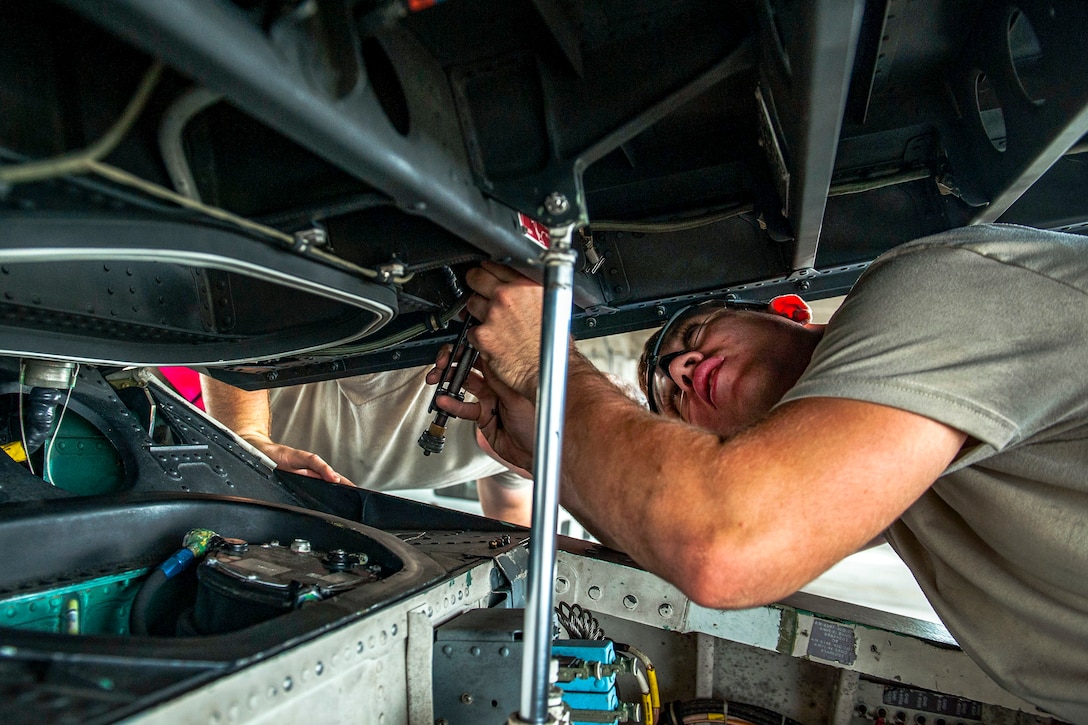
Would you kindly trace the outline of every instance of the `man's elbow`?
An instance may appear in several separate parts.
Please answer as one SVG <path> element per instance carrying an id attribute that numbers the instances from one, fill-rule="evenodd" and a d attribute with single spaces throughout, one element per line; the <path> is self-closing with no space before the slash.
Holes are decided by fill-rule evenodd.
<path id="1" fill-rule="evenodd" d="M 679 576 L 674 583 L 694 603 L 710 609 L 742 609 L 766 603 L 751 590 L 740 578 L 714 571 L 699 571 Z"/>
<path id="2" fill-rule="evenodd" d="M 767 604 L 793 592 L 783 575 L 788 573 L 766 560 L 765 552 L 755 555 L 745 554 L 742 547 L 709 545 L 690 549 L 693 553 L 681 556 L 678 564 L 670 566 L 665 570 L 672 572 L 668 577 L 694 604 L 713 609 L 742 609 Z"/>

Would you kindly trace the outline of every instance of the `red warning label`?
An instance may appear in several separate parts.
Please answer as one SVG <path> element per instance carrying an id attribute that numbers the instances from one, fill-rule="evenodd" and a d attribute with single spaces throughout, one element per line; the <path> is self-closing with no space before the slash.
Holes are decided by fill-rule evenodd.
<path id="1" fill-rule="evenodd" d="M 519 222 L 523 235 L 540 246 L 546 249 L 549 247 L 549 236 L 547 227 L 542 223 L 531 218 L 524 214 L 519 212 L 518 216 Z"/>

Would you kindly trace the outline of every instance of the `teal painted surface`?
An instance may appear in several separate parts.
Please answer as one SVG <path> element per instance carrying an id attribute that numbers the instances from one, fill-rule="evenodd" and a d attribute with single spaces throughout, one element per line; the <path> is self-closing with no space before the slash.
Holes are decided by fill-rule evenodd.
<path id="1" fill-rule="evenodd" d="M 122 463 L 111 443 L 92 425 L 69 409 L 65 414 L 52 446 L 46 445 L 49 449 L 48 468 L 48 479 L 57 487 L 78 495 L 98 495 L 119 491 L 123 486 L 124 480 Z"/>
<path id="2" fill-rule="evenodd" d="M 148 569 L 139 569 L 119 574 L 102 577 L 45 591 L 8 598 L 0 602 L 0 626 L 25 630 L 77 634 L 127 634 L 131 604 Z"/>

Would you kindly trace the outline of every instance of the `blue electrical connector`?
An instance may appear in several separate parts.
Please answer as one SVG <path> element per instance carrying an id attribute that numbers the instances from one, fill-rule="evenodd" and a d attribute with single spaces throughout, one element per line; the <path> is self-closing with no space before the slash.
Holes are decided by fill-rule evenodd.
<path id="1" fill-rule="evenodd" d="M 617 725 L 620 717 L 619 702 L 616 687 L 616 676 L 614 672 L 604 677 L 579 677 L 567 682 L 558 682 L 558 686 L 563 692 L 563 699 L 572 711 L 587 710 L 613 716 L 612 725 Z M 569 657 L 585 662 L 609 665 L 615 663 L 616 657 L 613 643 L 609 640 L 557 640 L 552 643 L 552 656 Z M 572 725 L 598 725 L 602 720 L 595 719 L 591 722 L 577 719 L 577 712 L 572 712 Z"/>

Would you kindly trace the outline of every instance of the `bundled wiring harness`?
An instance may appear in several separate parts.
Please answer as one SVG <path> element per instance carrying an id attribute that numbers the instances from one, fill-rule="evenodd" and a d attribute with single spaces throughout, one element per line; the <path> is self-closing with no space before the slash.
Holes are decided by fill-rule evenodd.
<path id="1" fill-rule="evenodd" d="M 801 725 L 801 723 L 768 709 L 749 704 L 713 699 L 698 699 L 690 701 L 677 701 L 666 703 L 662 710 L 661 725 L 701 725 L 705 724 L 722 725 Z"/>

